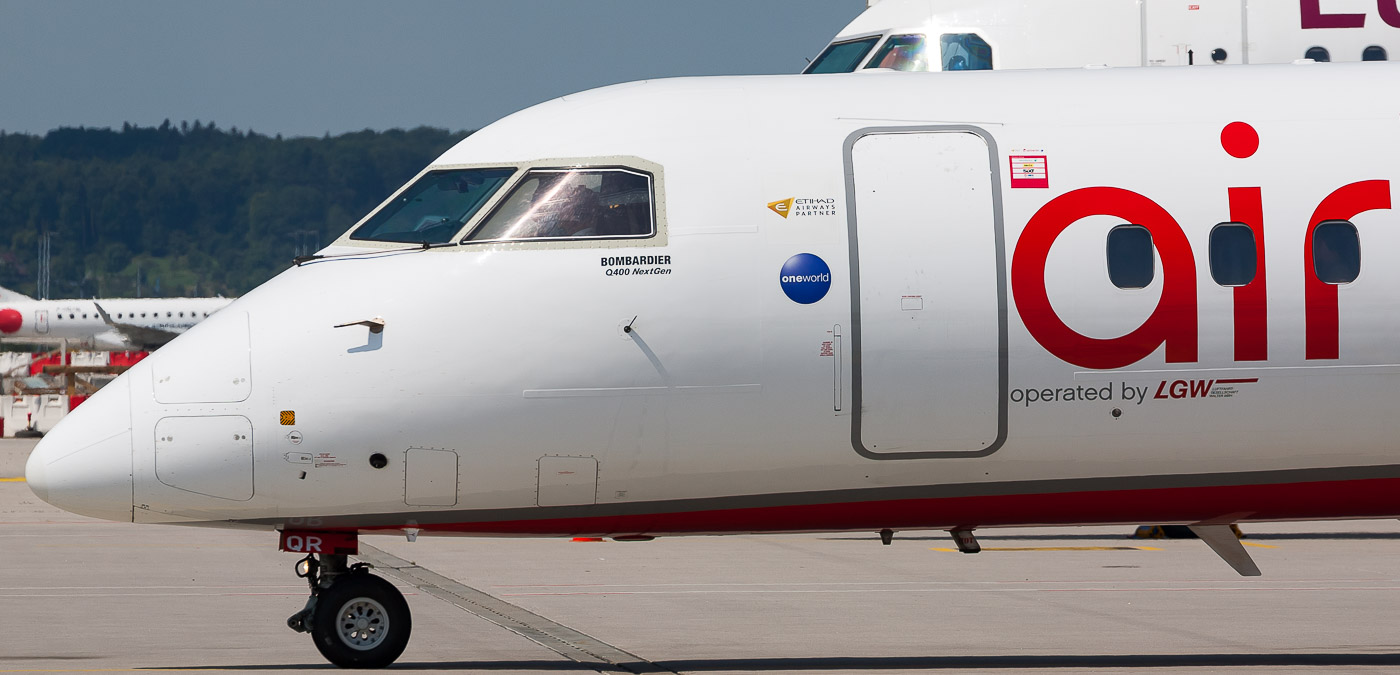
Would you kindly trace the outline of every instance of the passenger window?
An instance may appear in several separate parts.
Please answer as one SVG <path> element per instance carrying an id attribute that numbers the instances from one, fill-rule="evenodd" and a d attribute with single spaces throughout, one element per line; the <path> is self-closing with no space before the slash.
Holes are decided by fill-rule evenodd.
<path id="1" fill-rule="evenodd" d="M 432 171 L 425 174 L 377 212 L 351 234 L 350 238 L 356 240 L 429 244 L 448 242 L 516 170 L 512 168 L 493 168 Z"/>
<path id="2" fill-rule="evenodd" d="M 866 68 L 885 68 L 901 71 L 928 71 L 929 67 L 925 48 L 925 38 L 922 34 L 891 36 L 866 66 Z"/>
<path id="3" fill-rule="evenodd" d="M 1213 280 L 1221 286 L 1243 286 L 1248 284 L 1254 279 L 1257 269 L 1256 243 L 1254 234 L 1248 225 L 1233 222 L 1218 224 L 1210 234 L 1209 249 L 1210 269 Z"/>
<path id="4" fill-rule="evenodd" d="M 1363 50 L 1362 61 L 1388 61 L 1388 56 L 1385 47 L 1373 45 L 1367 47 Z"/>
<path id="5" fill-rule="evenodd" d="M 992 48 L 977 34 L 945 34 L 940 37 L 942 65 L 943 71 L 972 70 L 993 70 Z"/>
<path id="6" fill-rule="evenodd" d="M 1315 228 L 1313 235 L 1313 266 L 1318 279 L 1329 284 L 1344 284 L 1353 282 L 1359 275 L 1360 267 L 1360 254 L 1358 233 L 1354 225 L 1347 221 L 1324 221 Z"/>
<path id="7" fill-rule="evenodd" d="M 1324 62 L 1330 62 L 1330 53 L 1326 48 L 1319 46 L 1315 46 L 1308 49 L 1305 53 L 1305 58 L 1321 63 Z"/>
<path id="8" fill-rule="evenodd" d="M 854 72 L 860 63 L 878 41 L 880 36 L 873 36 L 868 38 L 830 44 L 823 51 L 803 72 L 807 74 L 838 73 L 847 73 Z"/>
<path id="9" fill-rule="evenodd" d="M 596 239 L 649 237 L 655 232 L 652 205 L 652 180 L 649 174 L 626 169 L 548 169 L 530 171 L 482 224 L 467 239 L 473 241 L 486 241 L 532 239 Z"/>
<path id="10" fill-rule="evenodd" d="M 1147 287 L 1153 281 L 1155 274 L 1155 261 L 1151 235 L 1144 226 L 1132 224 L 1115 226 L 1109 233 L 1107 243 L 1108 270 L 1111 282 L 1120 289 L 1138 289 Z"/>

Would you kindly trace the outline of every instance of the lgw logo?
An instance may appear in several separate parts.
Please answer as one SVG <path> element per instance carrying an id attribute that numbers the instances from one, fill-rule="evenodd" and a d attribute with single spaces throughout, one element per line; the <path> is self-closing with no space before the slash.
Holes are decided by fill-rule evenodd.
<path id="1" fill-rule="evenodd" d="M 1153 399 L 1162 399 L 1203 398 L 1208 396 L 1215 382 L 1214 380 L 1178 380 L 1170 382 L 1161 381 Z"/>
<path id="2" fill-rule="evenodd" d="M 1160 381 L 1153 398 L 1162 400 L 1177 399 L 1222 398 L 1230 398 L 1238 394 L 1238 385 L 1257 383 L 1259 378 L 1246 378 L 1244 379 L 1191 380 Z"/>

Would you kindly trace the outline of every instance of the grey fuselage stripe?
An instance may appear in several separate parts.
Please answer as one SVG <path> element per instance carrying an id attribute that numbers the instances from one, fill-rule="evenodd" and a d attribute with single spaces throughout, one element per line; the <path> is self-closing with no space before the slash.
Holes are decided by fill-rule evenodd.
<path id="1" fill-rule="evenodd" d="M 481 523 L 672 514 L 711 511 L 928 499 L 1063 494 L 1067 493 L 1251 486 L 1400 478 L 1400 465 L 1382 465 L 1227 473 L 1108 477 L 972 483 L 799 492 L 594 505 L 442 511 L 410 511 L 389 513 L 311 516 L 325 528 L 355 528 L 400 527 L 408 520 L 420 525 Z M 207 524 L 226 526 L 233 524 L 281 528 L 288 520 L 284 518 L 259 518 L 224 521 Z"/>

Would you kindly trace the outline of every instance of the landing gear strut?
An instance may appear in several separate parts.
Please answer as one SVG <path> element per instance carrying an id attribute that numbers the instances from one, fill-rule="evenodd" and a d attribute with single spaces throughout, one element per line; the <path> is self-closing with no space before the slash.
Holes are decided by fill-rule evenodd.
<path id="1" fill-rule="evenodd" d="M 402 594 L 388 582 L 368 573 L 370 566 L 364 563 L 348 564 L 346 555 L 311 554 L 296 563 L 297 575 L 308 580 L 311 594 L 304 609 L 288 618 L 287 625 L 295 631 L 310 633 L 317 648 L 326 659 L 338 666 L 348 668 L 381 668 L 392 664 L 405 649 L 411 632 L 411 614 Z"/>

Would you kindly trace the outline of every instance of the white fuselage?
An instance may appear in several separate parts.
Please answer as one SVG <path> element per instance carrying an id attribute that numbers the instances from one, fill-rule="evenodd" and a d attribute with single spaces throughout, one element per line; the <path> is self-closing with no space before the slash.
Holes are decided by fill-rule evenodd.
<path id="1" fill-rule="evenodd" d="M 66 339 L 73 345 L 105 350 L 127 350 L 153 347 L 133 340 L 118 328 L 105 322 L 98 310 L 99 304 L 115 323 L 135 326 L 171 334 L 182 333 L 231 302 L 230 298 L 116 298 L 112 299 L 95 299 L 31 300 L 0 302 L 0 339 L 12 342 L 55 342 Z"/>
<path id="2" fill-rule="evenodd" d="M 515 167 L 519 171 L 447 245 L 429 250 L 341 238 L 319 259 L 285 271 L 138 364 L 72 414 L 42 442 L 29 463 L 30 483 L 49 502 L 116 520 L 359 530 L 406 528 L 472 534 L 649 534 L 1400 516 L 1400 418 L 1393 414 L 1400 364 L 1400 230 L 1390 203 L 1400 171 L 1389 155 L 1400 143 L 1400 65 L 1358 64 L 1238 68 L 700 78 L 630 83 L 564 98 L 515 114 L 467 138 L 428 167 Z M 532 167 L 627 167 L 652 173 L 657 234 L 645 240 L 527 241 L 458 244 Z M 1347 220 L 1361 236 L 1361 275 L 1344 285 L 1319 282 L 1310 258 L 1314 224 Z M 1212 230 L 1229 221 L 1248 224 L 1261 240 L 1257 277 L 1244 287 L 1220 286 L 1212 275 Z M 1109 279 L 1105 237 L 1123 223 L 1151 231 L 1151 281 L 1126 291 Z"/>

